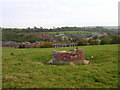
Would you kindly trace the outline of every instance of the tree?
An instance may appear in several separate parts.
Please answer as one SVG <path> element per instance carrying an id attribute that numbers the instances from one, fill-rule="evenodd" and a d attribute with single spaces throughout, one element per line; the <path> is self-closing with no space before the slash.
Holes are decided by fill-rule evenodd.
<path id="1" fill-rule="evenodd" d="M 120 40 L 120 37 L 116 36 L 112 36 L 112 42 L 110 43 L 114 44 L 118 44 Z"/>
<path id="2" fill-rule="evenodd" d="M 83 46 L 84 45 L 82 41 L 78 41 L 77 45 L 79 46 Z"/>
<path id="3" fill-rule="evenodd" d="M 44 42 L 43 47 L 46 48 L 50 48 L 54 46 L 49 42 Z"/>
<path id="4" fill-rule="evenodd" d="M 98 40 L 94 40 L 94 45 L 98 45 L 99 44 Z"/>
<path id="5" fill-rule="evenodd" d="M 57 41 L 62 42 L 62 41 L 61 37 L 58 37 Z"/>
<path id="6" fill-rule="evenodd" d="M 100 45 L 101 44 L 102 45 L 106 44 L 110 44 L 111 42 L 110 38 L 105 38 L 101 39 Z"/>
<path id="7" fill-rule="evenodd" d="M 20 45 L 19 48 L 25 48 L 25 45 Z"/>
<path id="8" fill-rule="evenodd" d="M 90 39 L 89 42 L 90 45 L 98 45 L 99 44 L 98 40 L 94 40 Z"/>
<path id="9" fill-rule="evenodd" d="M 88 41 L 89 40 L 85 39 L 81 42 L 85 45 L 87 45 Z"/>
<path id="10" fill-rule="evenodd" d="M 89 43 L 91 45 L 95 45 L 94 41 L 92 40 L 90 40 Z"/>
<path id="11" fill-rule="evenodd" d="M 94 40 L 98 39 L 98 36 L 94 36 L 93 39 L 96 39 Z"/>

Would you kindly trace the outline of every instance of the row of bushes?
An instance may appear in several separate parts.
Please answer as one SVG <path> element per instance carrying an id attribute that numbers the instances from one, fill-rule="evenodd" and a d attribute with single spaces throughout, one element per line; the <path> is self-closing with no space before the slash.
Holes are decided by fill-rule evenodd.
<path id="1" fill-rule="evenodd" d="M 116 36 L 111 37 L 113 38 L 106 37 L 101 39 L 100 42 L 97 40 L 92 40 L 94 39 L 80 41 L 78 42 L 78 46 L 81 46 L 88 45 L 89 42 L 89 45 L 98 45 L 111 44 L 120 44 L 120 37 Z"/>
<path id="2" fill-rule="evenodd" d="M 44 42 L 44 44 L 43 45 L 37 46 L 37 45 L 32 48 L 50 48 L 54 46 L 49 42 Z M 19 46 L 19 48 L 23 48 L 27 47 L 23 44 Z"/>
<path id="3" fill-rule="evenodd" d="M 77 42 L 77 46 L 81 46 L 88 45 L 89 42 L 89 45 L 98 45 L 111 44 L 119 44 L 120 42 L 120 37 L 116 36 L 114 36 L 111 38 L 108 37 L 102 38 L 100 42 L 97 40 L 92 40 L 94 39 L 80 41 Z M 35 46 L 32 48 L 50 48 L 54 46 L 49 42 L 44 42 L 44 44 L 39 46 Z M 19 48 L 25 48 L 25 45 L 20 45 Z"/>

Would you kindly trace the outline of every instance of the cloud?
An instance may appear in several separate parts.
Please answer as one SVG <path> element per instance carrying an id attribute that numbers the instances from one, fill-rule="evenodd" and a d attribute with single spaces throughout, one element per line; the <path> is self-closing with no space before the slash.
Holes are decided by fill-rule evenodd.
<path id="1" fill-rule="evenodd" d="M 49 27 L 58 26 L 82 26 L 101 25 L 117 25 L 117 23 L 118 9 L 117 11 L 118 0 L 114 1 L 116 0 L 2 0 L 0 1 L 2 10 L 1 9 L 0 19 L 2 20 L 2 24 L 0 24 L 3 27 L 27 27 L 32 26 L 30 27 L 37 26 Z"/>

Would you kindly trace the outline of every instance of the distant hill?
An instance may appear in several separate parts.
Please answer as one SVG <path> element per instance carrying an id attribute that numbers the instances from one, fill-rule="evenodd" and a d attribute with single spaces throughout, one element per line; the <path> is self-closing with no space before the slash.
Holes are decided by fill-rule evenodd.
<path id="1" fill-rule="evenodd" d="M 118 29 L 118 26 L 103 26 L 104 28 L 111 29 Z"/>
<path id="2" fill-rule="evenodd" d="M 118 29 L 118 26 L 87 26 L 84 28 L 91 28 L 102 27 L 108 29 Z"/>

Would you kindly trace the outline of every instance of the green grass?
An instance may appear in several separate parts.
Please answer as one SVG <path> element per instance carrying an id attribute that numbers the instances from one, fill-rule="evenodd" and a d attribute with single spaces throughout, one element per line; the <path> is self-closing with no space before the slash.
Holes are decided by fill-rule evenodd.
<path id="1" fill-rule="evenodd" d="M 61 50 L 69 50 L 76 47 L 58 48 L 39 48 L 27 49 L 7 48 L 3 48 L 2 53 L 2 61 L 3 67 L 2 65 L 3 71 L 2 82 L 3 88 L 16 88 L 14 87 L 21 88 L 19 87 L 26 88 L 117 88 L 118 86 L 118 45 L 98 45 L 94 46 L 82 46 L 78 48 L 83 48 L 85 51 L 85 58 L 92 56 L 94 56 L 94 59 L 89 61 L 92 63 L 89 65 L 74 65 L 76 66 L 68 65 L 49 65 L 46 63 L 46 59 L 50 60 L 52 57 L 52 50 L 54 50 L 54 49 L 58 51 Z M 13 55 L 10 54 L 13 53 Z"/>
<path id="2" fill-rule="evenodd" d="M 59 32 L 42 32 L 45 33 L 53 34 L 60 33 L 58 34 L 70 33 L 87 33 L 96 34 L 100 34 L 96 32 L 94 32 L 82 31 L 61 31 Z"/>
<path id="3" fill-rule="evenodd" d="M 83 33 L 81 34 L 86 33 L 98 35 L 101 34 L 97 32 L 93 32 L 83 31 L 60 31 L 58 32 L 32 32 L 35 33 L 46 33 L 53 34 L 60 33 L 58 34 L 70 33 Z M 21 32 L 21 34 L 22 34 L 22 33 Z"/>

